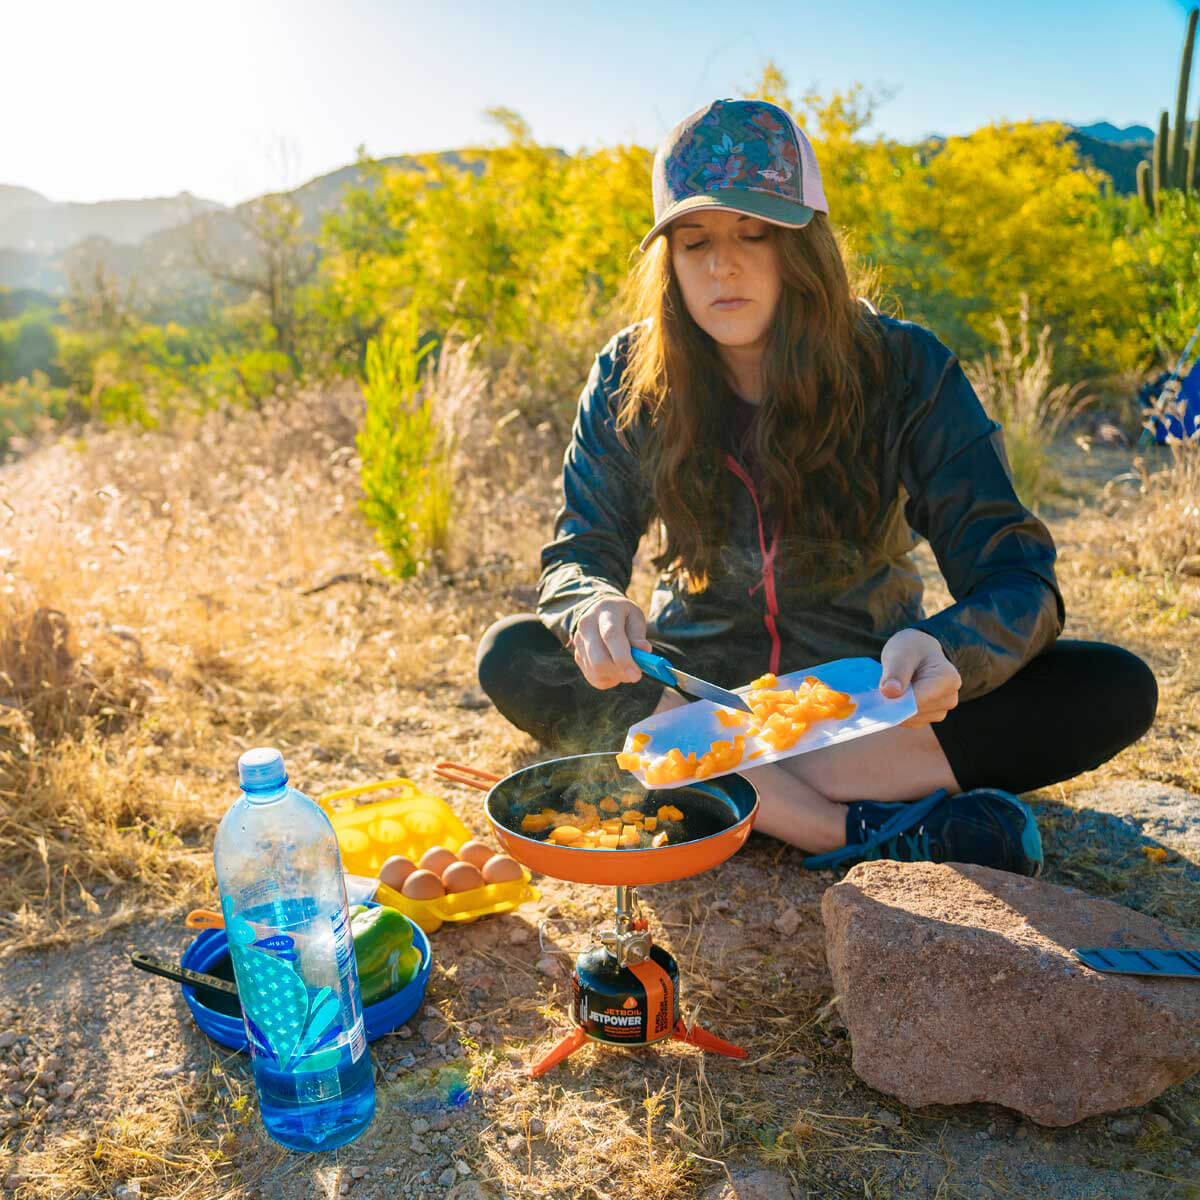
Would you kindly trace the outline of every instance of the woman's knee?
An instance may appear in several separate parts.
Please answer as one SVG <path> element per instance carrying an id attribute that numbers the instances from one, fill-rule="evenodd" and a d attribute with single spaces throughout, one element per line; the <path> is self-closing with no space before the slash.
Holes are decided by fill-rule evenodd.
<path id="1" fill-rule="evenodd" d="M 1158 699 L 1158 685 L 1154 673 L 1143 659 L 1122 647 L 1106 646 L 1108 653 L 1106 664 L 1107 684 L 1119 698 L 1125 718 L 1125 745 L 1133 744 L 1151 728 L 1156 715 Z"/>
<path id="2" fill-rule="evenodd" d="M 513 678 L 514 673 L 522 670 L 522 660 L 527 668 L 530 655 L 562 652 L 557 639 L 534 614 L 522 613 L 503 618 L 493 623 L 481 636 L 476 655 L 476 670 L 480 685 L 487 694 L 492 695 L 494 689 Z"/>

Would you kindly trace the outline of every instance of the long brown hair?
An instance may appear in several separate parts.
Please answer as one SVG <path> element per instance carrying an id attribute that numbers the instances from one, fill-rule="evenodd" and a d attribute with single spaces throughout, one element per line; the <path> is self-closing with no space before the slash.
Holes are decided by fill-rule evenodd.
<path id="1" fill-rule="evenodd" d="M 784 535 L 826 544 L 867 541 L 880 509 L 876 447 L 863 445 L 869 414 L 879 399 L 884 374 L 882 333 L 872 310 L 858 300 L 875 286 L 868 275 L 851 283 L 839 239 L 824 214 L 817 213 L 802 230 L 769 226 L 777 246 L 783 287 L 763 357 L 764 400 L 754 429 L 752 452 L 761 469 L 765 505 Z M 665 547 L 655 565 L 682 573 L 693 591 L 704 589 L 719 560 L 726 530 L 730 476 L 721 466 L 723 431 L 728 427 L 732 392 L 714 340 L 690 317 L 672 267 L 668 236 L 658 237 L 629 276 L 629 303 L 639 321 L 622 381 L 617 423 L 620 431 L 647 417 L 652 431 L 645 468 L 666 536 Z"/>

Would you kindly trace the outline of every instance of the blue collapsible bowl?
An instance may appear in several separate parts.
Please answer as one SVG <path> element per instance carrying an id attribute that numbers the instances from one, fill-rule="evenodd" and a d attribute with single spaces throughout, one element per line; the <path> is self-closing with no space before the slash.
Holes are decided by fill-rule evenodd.
<path id="1" fill-rule="evenodd" d="M 364 1013 L 366 1038 L 371 1041 L 399 1028 L 415 1015 L 422 1005 L 431 968 L 431 950 L 427 935 L 412 921 L 413 945 L 421 953 L 421 963 L 417 974 L 409 984 L 389 997 L 365 1008 Z M 248 1047 L 242 1017 L 211 1008 L 190 985 L 182 985 L 183 995 L 199 1028 L 213 1040 L 231 1049 L 245 1051 Z M 229 979 L 233 978 L 225 931 L 221 928 L 203 931 L 186 949 L 181 959 L 183 967 Z"/>

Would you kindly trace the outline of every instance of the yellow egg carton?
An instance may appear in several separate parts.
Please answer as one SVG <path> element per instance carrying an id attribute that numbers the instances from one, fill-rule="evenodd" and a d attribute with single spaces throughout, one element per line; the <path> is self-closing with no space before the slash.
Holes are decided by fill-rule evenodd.
<path id="1" fill-rule="evenodd" d="M 464 843 L 476 837 L 443 801 L 419 789 L 412 781 L 398 777 L 328 793 L 319 799 L 335 830 L 344 870 L 352 874 L 377 878 L 380 866 L 389 858 L 399 854 L 415 862 L 429 849 L 438 844 L 456 853 Z M 445 921 L 470 922 L 486 915 L 510 911 L 541 896 L 532 884 L 529 870 L 522 866 L 522 879 L 489 885 L 425 901 L 412 900 L 380 882 L 375 899 L 404 913 L 428 934 L 435 932 Z M 390 798 L 344 808 L 334 806 L 380 790 L 397 793 Z"/>

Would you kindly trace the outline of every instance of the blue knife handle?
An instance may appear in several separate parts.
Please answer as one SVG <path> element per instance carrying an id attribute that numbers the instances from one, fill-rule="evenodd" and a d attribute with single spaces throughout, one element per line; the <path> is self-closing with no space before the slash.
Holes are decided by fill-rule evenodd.
<path id="1" fill-rule="evenodd" d="M 677 686 L 677 680 L 670 663 L 664 657 L 635 648 L 631 648 L 631 655 L 634 661 L 644 673 L 669 686 Z"/>

